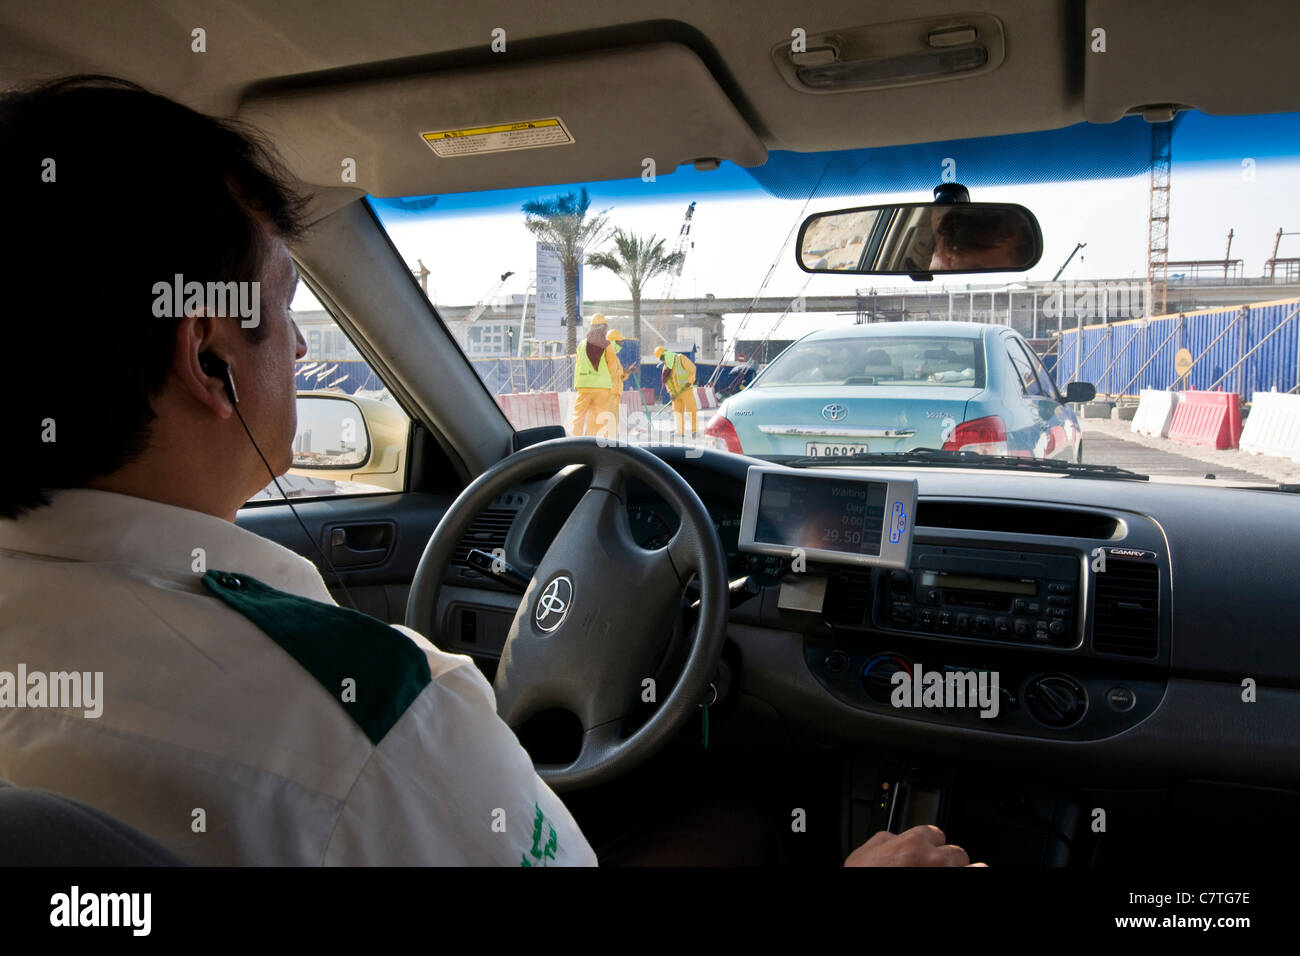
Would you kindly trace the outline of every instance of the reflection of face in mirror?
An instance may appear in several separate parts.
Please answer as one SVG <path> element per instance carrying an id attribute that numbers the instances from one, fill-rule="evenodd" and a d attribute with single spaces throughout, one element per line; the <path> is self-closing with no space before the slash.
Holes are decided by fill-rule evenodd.
<path id="1" fill-rule="evenodd" d="M 931 211 L 931 226 L 933 233 L 933 249 L 929 269 L 933 272 L 979 269 L 1018 268 L 1026 266 L 1033 258 L 1033 237 L 1028 223 L 1022 213 L 1010 208 L 964 207 L 959 205 L 934 206 Z"/>

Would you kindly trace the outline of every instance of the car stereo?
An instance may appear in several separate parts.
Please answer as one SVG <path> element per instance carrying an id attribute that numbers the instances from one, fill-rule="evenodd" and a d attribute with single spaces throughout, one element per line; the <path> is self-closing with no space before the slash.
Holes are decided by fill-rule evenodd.
<path id="1" fill-rule="evenodd" d="M 847 470 L 792 469 L 781 466 L 751 466 L 748 470 L 739 536 L 740 550 L 833 563 L 904 568 L 910 565 L 913 520 L 917 493 L 917 482 Z"/>
<path id="2" fill-rule="evenodd" d="M 932 545 L 918 545 L 911 570 L 889 572 L 885 586 L 878 587 L 874 615 L 877 627 L 953 637 L 1066 647 L 1075 646 L 1079 640 L 1079 596 L 1080 561 L 1078 556 Z"/>

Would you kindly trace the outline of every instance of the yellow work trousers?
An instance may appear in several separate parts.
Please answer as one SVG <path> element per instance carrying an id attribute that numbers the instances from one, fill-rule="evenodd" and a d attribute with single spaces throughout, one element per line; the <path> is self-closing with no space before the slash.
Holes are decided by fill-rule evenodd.
<path id="1" fill-rule="evenodd" d="M 617 435 L 620 413 L 620 404 L 622 392 L 620 389 L 611 389 L 608 393 L 608 404 L 607 409 L 611 416 L 610 423 L 610 435 Z"/>
<path id="2" fill-rule="evenodd" d="M 615 430 L 612 424 L 609 409 L 610 389 L 578 388 L 576 394 L 571 430 L 574 436 L 601 436 L 609 438 L 615 437 Z"/>
<path id="3" fill-rule="evenodd" d="M 698 403 L 693 386 L 683 390 L 672 403 L 673 405 L 677 434 L 685 436 L 685 413 L 689 412 L 691 421 L 691 436 L 697 435 L 697 419 Z"/>

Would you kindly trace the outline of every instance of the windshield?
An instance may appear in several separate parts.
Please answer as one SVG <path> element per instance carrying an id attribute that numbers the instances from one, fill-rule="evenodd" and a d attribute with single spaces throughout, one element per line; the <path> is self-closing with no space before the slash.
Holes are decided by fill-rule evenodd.
<path id="1" fill-rule="evenodd" d="M 1272 482 L 1300 479 L 1291 456 L 1244 453 L 1242 433 L 1260 394 L 1300 392 L 1300 195 L 1291 186 L 1300 167 L 1300 114 L 1213 117 L 1189 111 L 1171 123 L 1149 124 L 1140 117 L 1032 134 L 825 153 L 774 152 L 757 168 L 641 170 L 625 181 L 368 200 L 421 287 L 506 418 L 517 428 L 548 424 L 628 443 L 675 443 L 780 462 L 816 456 L 880 461 L 920 450 L 1027 463 L 1115 466 L 1160 477 Z M 859 206 L 926 201 L 941 182 L 961 182 L 973 201 L 1022 204 L 1037 216 L 1043 236 L 1043 257 L 1029 272 L 939 277 L 938 281 L 803 272 L 796 257 L 798 228 L 812 214 Z M 1218 431 L 1172 429 L 1178 407 L 1214 406 Z"/>

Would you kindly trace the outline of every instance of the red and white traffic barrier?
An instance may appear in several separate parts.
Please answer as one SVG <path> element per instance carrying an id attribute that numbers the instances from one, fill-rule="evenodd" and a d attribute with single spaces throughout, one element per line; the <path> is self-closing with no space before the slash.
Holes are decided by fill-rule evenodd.
<path id="1" fill-rule="evenodd" d="M 620 415 L 624 417 L 632 413 L 642 411 L 644 405 L 642 391 L 633 389 L 623 391 L 620 397 Z"/>
<path id="2" fill-rule="evenodd" d="M 1168 439 L 1184 444 L 1220 449 L 1237 448 L 1242 434 L 1242 420 L 1238 393 L 1228 392 L 1184 391 L 1179 394 L 1179 399 L 1169 426 Z"/>
<path id="3" fill-rule="evenodd" d="M 496 395 L 495 399 L 505 415 L 516 429 L 521 429 L 562 423 L 560 395 L 555 392 L 531 392 Z"/>

